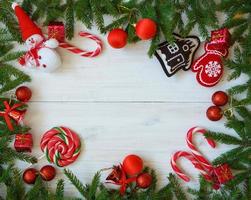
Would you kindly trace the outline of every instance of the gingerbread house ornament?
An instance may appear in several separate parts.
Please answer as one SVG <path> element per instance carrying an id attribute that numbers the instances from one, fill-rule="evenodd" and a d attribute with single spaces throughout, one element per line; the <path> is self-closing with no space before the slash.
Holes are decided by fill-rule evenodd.
<path id="1" fill-rule="evenodd" d="M 173 43 L 165 42 L 161 43 L 155 53 L 155 55 L 159 61 L 166 75 L 169 77 L 173 76 L 175 73 L 182 69 L 185 71 L 189 70 L 192 64 L 195 53 L 199 47 L 200 43 L 200 41 L 198 37 L 194 36 L 190 36 L 183 38 L 180 36 L 176 34 L 174 34 L 175 40 Z"/>

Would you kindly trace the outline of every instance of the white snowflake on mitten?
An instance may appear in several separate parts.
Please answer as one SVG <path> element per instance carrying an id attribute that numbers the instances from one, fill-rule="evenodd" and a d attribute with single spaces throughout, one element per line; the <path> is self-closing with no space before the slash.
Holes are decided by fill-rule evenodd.
<path id="1" fill-rule="evenodd" d="M 208 76 L 211 77 L 218 77 L 221 73 L 221 67 L 220 63 L 219 63 L 216 61 L 210 61 L 205 67 L 205 71 Z"/>

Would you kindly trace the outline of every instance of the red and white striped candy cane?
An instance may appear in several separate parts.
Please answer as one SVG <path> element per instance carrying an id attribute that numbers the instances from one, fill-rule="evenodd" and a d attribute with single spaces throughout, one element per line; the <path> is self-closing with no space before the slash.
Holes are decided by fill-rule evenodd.
<path id="1" fill-rule="evenodd" d="M 172 156 L 171 161 L 171 165 L 175 173 L 182 179 L 187 182 L 191 181 L 190 180 L 190 179 L 186 174 L 181 171 L 179 167 L 178 167 L 176 162 L 179 158 L 184 157 L 191 161 L 195 168 L 199 170 L 202 175 L 203 175 L 206 180 L 212 180 L 212 177 L 207 173 L 203 167 L 200 162 L 197 161 L 195 157 L 191 153 L 184 151 L 178 151 Z"/>
<path id="2" fill-rule="evenodd" d="M 191 149 L 192 153 L 196 159 L 200 162 L 203 167 L 210 172 L 213 170 L 213 167 L 209 161 L 201 154 L 197 148 L 193 143 L 193 135 L 196 133 L 205 134 L 206 132 L 206 130 L 202 128 L 198 127 L 193 127 L 188 131 L 186 141 L 189 148 Z M 214 141 L 206 138 L 207 141 L 209 145 L 213 148 L 215 148 L 216 145 Z"/>
<path id="3" fill-rule="evenodd" d="M 97 37 L 92 34 L 85 32 L 81 32 L 83 31 L 79 32 L 79 35 L 82 37 L 88 38 L 95 41 L 96 42 L 98 46 L 97 46 L 96 50 L 92 51 L 89 51 L 83 50 L 72 45 L 66 42 L 60 42 L 59 45 L 61 47 L 68 50 L 69 51 L 75 54 L 77 54 L 84 57 L 95 57 L 99 55 L 101 53 L 102 49 L 102 41 Z"/>

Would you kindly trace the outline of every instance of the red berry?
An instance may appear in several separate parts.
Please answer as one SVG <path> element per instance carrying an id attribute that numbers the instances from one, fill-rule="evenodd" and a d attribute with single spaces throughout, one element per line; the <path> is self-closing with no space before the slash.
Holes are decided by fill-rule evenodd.
<path id="1" fill-rule="evenodd" d="M 136 175 L 142 172 L 143 168 L 143 161 L 139 156 L 135 155 L 130 155 L 126 156 L 123 162 L 123 168 L 127 175 L 132 176 Z"/>
<path id="2" fill-rule="evenodd" d="M 157 27 L 156 23 L 151 19 L 146 18 L 139 20 L 136 25 L 135 30 L 136 28 L 136 34 L 140 39 L 145 40 L 151 39 L 154 38 L 157 32 Z"/>
<path id="3" fill-rule="evenodd" d="M 28 184 L 34 184 L 38 175 L 38 173 L 36 169 L 32 168 L 29 168 L 25 170 L 23 174 L 23 181 Z"/>
<path id="4" fill-rule="evenodd" d="M 228 96 L 225 92 L 221 91 L 219 91 L 215 92 L 212 96 L 212 102 L 217 106 L 223 106 L 227 104 L 228 100 Z"/>
<path id="5" fill-rule="evenodd" d="M 54 167 L 50 165 L 47 165 L 43 167 L 40 169 L 40 174 L 43 180 L 47 181 L 51 181 L 56 175 L 56 171 Z"/>
<path id="6" fill-rule="evenodd" d="M 212 106 L 208 108 L 206 114 L 209 120 L 213 121 L 217 121 L 221 119 L 223 115 L 221 108 L 217 106 Z"/>
<path id="7" fill-rule="evenodd" d="M 151 175 L 147 173 L 142 173 L 144 174 L 141 174 L 138 176 L 136 180 L 137 186 L 144 189 L 149 187 L 151 185 L 152 181 L 152 177 Z"/>
<path id="8" fill-rule="evenodd" d="M 113 29 L 108 35 L 107 40 L 108 38 L 108 43 L 114 48 L 123 48 L 127 43 L 127 34 L 123 29 L 117 28 L 118 29 Z"/>
<path id="9" fill-rule="evenodd" d="M 22 86 L 18 88 L 17 87 L 16 93 L 15 91 L 16 96 L 19 101 L 25 102 L 29 101 L 32 95 L 32 94 L 31 90 L 27 87 L 26 86 Z"/>

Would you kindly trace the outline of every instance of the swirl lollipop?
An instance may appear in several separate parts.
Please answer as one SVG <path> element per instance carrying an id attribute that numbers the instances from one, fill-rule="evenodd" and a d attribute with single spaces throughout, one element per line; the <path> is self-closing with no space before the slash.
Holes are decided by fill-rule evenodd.
<path id="1" fill-rule="evenodd" d="M 68 128 L 64 127 L 55 127 L 45 133 L 42 138 L 40 144 L 41 149 L 45 154 L 47 158 L 47 160 L 51 163 L 55 163 L 57 166 L 62 167 L 66 166 L 72 163 L 76 160 L 80 153 L 81 143 L 79 138 L 77 134 L 73 131 Z"/>

